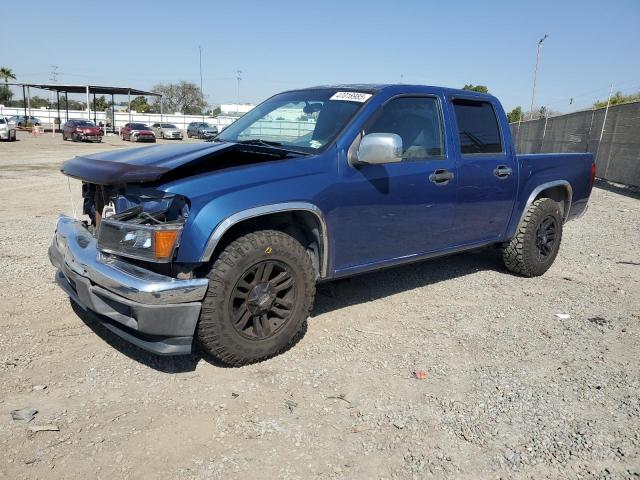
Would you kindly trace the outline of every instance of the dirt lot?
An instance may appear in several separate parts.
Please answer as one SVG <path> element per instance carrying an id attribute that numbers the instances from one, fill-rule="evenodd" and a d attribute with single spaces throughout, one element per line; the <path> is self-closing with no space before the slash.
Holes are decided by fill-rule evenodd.
<path id="1" fill-rule="evenodd" d="M 111 136 L 102 145 L 65 143 L 48 135 L 36 139 L 20 134 L 18 142 L 0 144 L 0 254 L 0 478 L 96 478 L 237 479 L 262 478 L 563 478 L 636 479 L 640 477 L 640 198 L 609 188 L 596 188 L 586 217 L 566 225 L 562 248 L 553 268 L 542 278 L 526 279 L 506 274 L 495 251 L 476 252 L 367 275 L 321 288 L 306 335 L 293 349 L 267 362 L 235 370 L 198 357 L 158 358 L 125 344 L 84 313 L 81 318 L 55 283 L 46 252 L 58 213 L 72 211 L 67 181 L 58 171 L 61 162 L 79 153 L 131 146 Z M 12 420 L 9 411 L 29 407 L 39 411 L 30 423 Z M 31 432 L 29 426 L 58 426 L 59 431 Z M 79 199 L 79 183 L 70 182 L 75 204 Z M 416 380 L 411 373 L 419 368 L 427 372 L 424 380 Z"/>

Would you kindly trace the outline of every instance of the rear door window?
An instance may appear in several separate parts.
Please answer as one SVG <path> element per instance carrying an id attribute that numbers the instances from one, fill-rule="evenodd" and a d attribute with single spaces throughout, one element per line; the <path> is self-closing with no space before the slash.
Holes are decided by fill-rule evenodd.
<path id="1" fill-rule="evenodd" d="M 490 154 L 501 153 L 503 150 L 499 126 L 496 114 L 492 104 L 488 102 L 462 99 L 456 99 L 452 101 L 454 109 L 458 130 L 461 152 L 463 155 L 474 154 Z"/>

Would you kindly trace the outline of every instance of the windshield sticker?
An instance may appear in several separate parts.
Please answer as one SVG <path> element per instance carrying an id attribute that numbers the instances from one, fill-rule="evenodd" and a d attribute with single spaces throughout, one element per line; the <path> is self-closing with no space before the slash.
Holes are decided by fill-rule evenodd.
<path id="1" fill-rule="evenodd" d="M 357 92 L 337 92 L 329 99 L 336 101 L 348 101 L 364 103 L 373 95 L 369 93 Z"/>
<path id="2" fill-rule="evenodd" d="M 311 140 L 310 143 L 310 147 L 316 149 L 320 148 L 322 145 L 322 143 L 320 141 L 316 140 Z"/>

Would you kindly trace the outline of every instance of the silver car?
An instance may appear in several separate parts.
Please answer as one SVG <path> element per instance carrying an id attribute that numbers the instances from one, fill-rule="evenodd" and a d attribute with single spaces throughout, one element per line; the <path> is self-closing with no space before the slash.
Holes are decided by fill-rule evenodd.
<path id="1" fill-rule="evenodd" d="M 187 138 L 196 137 L 202 139 L 207 139 L 211 138 L 215 136 L 219 133 L 217 127 L 204 122 L 191 122 L 187 127 Z"/>
<path id="2" fill-rule="evenodd" d="M 11 124 L 10 123 L 8 118 L 0 116 L 0 140 L 16 141 L 16 130 L 15 125 Z"/>
<path id="3" fill-rule="evenodd" d="M 176 139 L 183 140 L 183 134 L 181 130 L 173 124 L 167 123 L 156 123 L 151 126 L 154 132 L 158 138 L 167 139 Z"/>
<path id="4" fill-rule="evenodd" d="M 41 121 L 39 118 L 32 116 L 16 115 L 9 118 L 10 123 L 19 127 L 26 126 L 29 124 L 36 126 L 41 125 Z"/>

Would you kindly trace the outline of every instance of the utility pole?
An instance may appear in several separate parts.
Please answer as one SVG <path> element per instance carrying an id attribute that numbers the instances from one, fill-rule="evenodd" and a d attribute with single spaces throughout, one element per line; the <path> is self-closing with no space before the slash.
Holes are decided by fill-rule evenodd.
<path id="1" fill-rule="evenodd" d="M 50 65 L 51 69 L 51 73 L 49 79 L 50 82 L 54 84 L 57 83 L 58 71 L 59 66 L 51 64 L 53 65 Z M 57 110 L 58 114 L 57 118 L 59 119 L 59 112 L 60 108 L 59 103 L 59 92 L 60 91 L 56 90 L 57 106 Z M 51 104 L 53 101 L 53 93 L 50 89 L 49 94 L 49 103 Z M 52 131 L 55 135 L 56 127 L 56 121 L 52 122 Z"/>
<path id="2" fill-rule="evenodd" d="M 242 79 L 241 74 L 242 76 L 242 71 L 238 69 L 236 72 L 237 76 L 236 75 L 237 85 L 237 112 L 239 115 L 240 95 L 240 83 Z"/>
<path id="3" fill-rule="evenodd" d="M 534 109 L 535 101 L 536 84 L 537 80 L 537 75 L 539 64 L 540 56 L 542 45 L 546 38 L 548 38 L 548 34 L 545 34 L 539 41 L 537 45 L 537 50 L 536 61 L 534 71 L 531 102 L 530 114 L 530 118 L 532 118 Z"/>
<path id="4" fill-rule="evenodd" d="M 598 157 L 599 151 L 603 136 L 605 128 L 606 121 L 613 91 L 613 83 L 611 83 L 609 94 L 603 120 L 600 134 L 597 148 L 596 149 L 595 157 L 596 165 L 598 164 Z M 607 171 L 609 162 L 607 162 L 604 173 L 601 177 L 606 178 Z"/>
<path id="5" fill-rule="evenodd" d="M 49 80 L 53 83 L 57 83 L 57 79 L 59 66 L 55 65 L 50 65 L 50 66 L 52 70 L 51 71 Z"/>
<path id="6" fill-rule="evenodd" d="M 201 95 L 202 111 L 203 113 L 202 118 L 203 123 L 204 121 L 204 97 L 203 86 L 202 65 L 202 50 L 200 45 L 198 46 L 199 50 L 199 60 L 200 82 Z"/>

